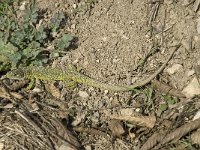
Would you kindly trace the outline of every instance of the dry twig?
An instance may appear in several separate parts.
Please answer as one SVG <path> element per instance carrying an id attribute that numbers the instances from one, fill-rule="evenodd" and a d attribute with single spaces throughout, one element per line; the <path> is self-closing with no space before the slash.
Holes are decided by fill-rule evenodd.
<path id="1" fill-rule="evenodd" d="M 161 142 L 162 146 L 163 145 L 173 140 L 177 141 L 178 140 L 185 135 L 191 131 L 192 131 L 200 127 L 200 119 L 197 119 L 195 120 L 185 124 L 182 126 L 176 129 L 172 132 L 165 136 L 165 137 Z"/>

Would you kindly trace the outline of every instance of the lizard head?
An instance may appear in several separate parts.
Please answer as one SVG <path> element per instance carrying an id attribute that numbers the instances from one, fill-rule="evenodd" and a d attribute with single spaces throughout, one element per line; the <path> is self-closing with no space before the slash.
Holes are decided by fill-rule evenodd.
<path id="1" fill-rule="evenodd" d="M 23 79 L 24 77 L 24 73 L 23 69 L 15 69 L 10 71 L 4 76 L 3 77 L 3 78 L 16 79 Z"/>

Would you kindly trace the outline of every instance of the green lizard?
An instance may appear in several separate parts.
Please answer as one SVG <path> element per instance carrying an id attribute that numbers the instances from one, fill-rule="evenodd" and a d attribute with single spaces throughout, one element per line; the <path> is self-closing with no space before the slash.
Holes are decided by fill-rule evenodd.
<path id="1" fill-rule="evenodd" d="M 52 81 L 57 81 L 55 80 L 64 81 L 77 83 L 81 83 L 86 85 L 91 86 L 98 88 L 103 89 L 114 91 L 128 91 L 133 90 L 136 88 L 141 87 L 147 84 L 161 72 L 163 72 L 162 71 L 170 60 L 175 52 L 180 46 L 180 44 L 177 46 L 176 46 L 168 58 L 158 70 L 149 77 L 146 79 L 142 81 L 140 81 L 134 84 L 129 86 L 125 85 L 125 86 L 112 85 L 108 84 L 98 81 L 80 73 L 75 69 L 73 67 L 69 67 L 64 70 L 60 67 L 53 68 L 51 67 L 28 67 L 12 70 L 6 74 L 3 78 L 18 79 L 31 79 L 31 80 L 36 78 L 38 79 Z"/>

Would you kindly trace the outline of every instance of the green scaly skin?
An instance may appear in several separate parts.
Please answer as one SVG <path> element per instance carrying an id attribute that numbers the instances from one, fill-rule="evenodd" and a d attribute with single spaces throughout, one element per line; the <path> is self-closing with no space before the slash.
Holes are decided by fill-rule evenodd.
<path id="1" fill-rule="evenodd" d="M 80 83 L 85 85 L 92 86 L 97 88 L 104 89 L 112 91 L 130 91 L 135 89 L 136 88 L 141 87 L 147 84 L 159 74 L 165 67 L 172 57 L 175 52 L 180 46 L 180 44 L 176 46 L 168 58 L 158 70 L 149 77 L 146 79 L 142 81 L 140 81 L 132 85 L 128 86 L 124 86 L 112 85 L 100 82 L 80 73 L 75 69 L 71 66 L 64 69 L 60 67 L 53 68 L 49 67 L 32 67 L 20 68 L 9 72 L 2 78 L 19 79 L 30 79 L 32 80 L 36 78 L 38 79 L 50 81 L 56 81 L 56 80 L 69 82 L 72 81 L 75 83 Z"/>

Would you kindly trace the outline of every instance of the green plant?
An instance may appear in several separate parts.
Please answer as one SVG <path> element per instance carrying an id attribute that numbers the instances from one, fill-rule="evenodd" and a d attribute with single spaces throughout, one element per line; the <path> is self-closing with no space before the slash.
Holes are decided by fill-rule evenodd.
<path id="1" fill-rule="evenodd" d="M 169 106 L 174 104 L 177 103 L 178 100 L 177 99 L 172 97 L 169 95 L 163 95 L 162 98 L 163 98 L 165 102 L 159 105 L 159 108 L 162 112 L 167 110 L 169 107 Z"/>
<path id="2" fill-rule="evenodd" d="M 20 12 L 16 7 L 17 3 L 10 0 L 1 5 L 0 6 L 0 21 L 1 19 L 0 26 L 0 59 L 0 71 L 4 71 L 12 68 L 16 68 L 20 66 L 37 65 L 41 65 L 48 62 L 49 59 L 55 56 L 57 57 L 63 54 L 62 52 L 69 49 L 69 47 L 73 39 L 72 35 L 66 34 L 60 35 L 60 38 L 57 39 L 52 36 L 52 34 L 59 31 L 61 27 L 62 23 L 66 16 L 62 13 L 58 13 L 54 16 L 52 18 L 50 23 L 46 25 L 38 25 L 41 18 L 40 17 L 41 12 L 36 8 L 35 4 L 35 0 L 30 0 L 25 10 Z M 47 50 L 50 42 L 54 50 Z"/>

